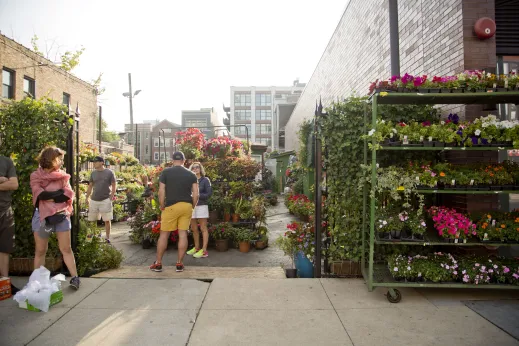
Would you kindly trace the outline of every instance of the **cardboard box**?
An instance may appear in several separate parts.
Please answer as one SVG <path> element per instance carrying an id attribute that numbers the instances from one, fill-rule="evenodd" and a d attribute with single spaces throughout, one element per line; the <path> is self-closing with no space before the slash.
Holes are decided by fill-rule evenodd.
<path id="1" fill-rule="evenodd" d="M 56 305 L 58 303 L 62 301 L 63 301 L 63 293 L 61 290 L 54 293 L 50 296 L 50 306 Z M 26 310 L 39 312 L 42 311 L 38 309 L 33 306 L 26 301 L 24 302 L 19 303 L 19 307 L 23 309 L 28 309 Z"/>
<path id="2" fill-rule="evenodd" d="M 12 294 L 11 289 L 11 283 L 10 278 L 6 277 L 0 277 L 0 301 L 3 300 L 10 298 Z"/>

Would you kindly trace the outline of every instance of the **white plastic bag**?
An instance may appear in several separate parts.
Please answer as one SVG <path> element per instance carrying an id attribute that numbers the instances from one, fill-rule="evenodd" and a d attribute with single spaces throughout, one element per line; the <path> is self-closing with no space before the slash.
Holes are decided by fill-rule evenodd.
<path id="1" fill-rule="evenodd" d="M 50 296 L 61 289 L 61 281 L 65 281 L 65 277 L 63 274 L 59 274 L 50 279 L 50 271 L 43 266 L 34 270 L 29 279 L 29 283 L 12 298 L 20 304 L 26 301 L 33 306 L 38 309 L 45 312 L 49 311 L 50 301 Z"/>

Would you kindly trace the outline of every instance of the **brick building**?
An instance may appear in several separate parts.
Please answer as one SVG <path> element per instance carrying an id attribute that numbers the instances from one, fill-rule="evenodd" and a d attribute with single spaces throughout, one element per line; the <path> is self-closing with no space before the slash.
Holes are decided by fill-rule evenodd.
<path id="1" fill-rule="evenodd" d="M 401 74 L 451 75 L 474 69 L 503 73 L 519 69 L 519 0 L 402 0 L 398 2 L 400 66 Z M 321 98 L 325 108 L 334 101 L 354 94 L 366 95 L 371 81 L 390 78 L 389 0 L 350 0 L 337 27 L 298 102 L 286 126 L 286 150 L 298 149 L 297 130 L 304 119 L 313 117 L 316 101 Z M 466 195 L 458 196 L 451 201 L 455 207 L 471 210 L 488 209 L 499 205 L 506 209 L 508 201 L 503 198 L 498 201 L 498 197 L 470 199 Z M 453 152 L 448 155 L 452 162 L 490 162 L 499 160 L 496 153 L 471 153 Z M 481 40 L 474 34 L 474 26 L 477 20 L 483 16 L 495 20 L 497 28 L 496 35 L 486 40 Z M 460 106 L 443 107 L 442 112 L 456 111 L 460 116 L 470 120 L 487 114 L 482 105 Z M 492 113 L 500 115 L 502 119 L 516 119 L 516 109 L 515 105 L 504 105 Z"/>
<path id="2" fill-rule="evenodd" d="M 27 96 L 38 98 L 45 96 L 65 104 L 69 103 L 75 108 L 78 102 L 81 113 L 79 129 L 80 133 L 80 140 L 87 142 L 96 142 L 95 122 L 97 111 L 97 99 L 95 88 L 90 84 L 63 70 L 50 61 L 11 39 L 0 34 L 0 66 L 2 70 L 2 91 L 0 102 L 6 103 L 10 100 L 20 100 Z"/>
<path id="3" fill-rule="evenodd" d="M 462 72 L 467 69 L 475 69 L 495 71 L 499 61 L 503 63 L 505 73 L 511 69 L 517 69 L 519 61 L 519 23 L 516 19 L 519 14 L 519 0 L 420 0 L 408 1 L 400 0 L 398 4 L 400 51 L 400 73 L 436 75 L 450 75 Z M 286 127 L 286 150 L 297 149 L 297 129 L 303 119 L 313 116 L 316 100 L 322 99 L 324 107 L 333 101 L 354 94 L 363 95 L 367 93 L 370 82 L 390 77 L 390 52 L 388 0 L 351 0 L 348 5 L 313 74 L 302 94 Z M 495 36 L 487 40 L 478 40 L 473 31 L 475 22 L 482 17 L 488 17 L 496 20 L 497 32 Z M 455 109 L 459 114 L 470 119 L 481 115 L 482 106 L 471 106 Z M 506 114 L 514 116 L 509 107 Z"/>

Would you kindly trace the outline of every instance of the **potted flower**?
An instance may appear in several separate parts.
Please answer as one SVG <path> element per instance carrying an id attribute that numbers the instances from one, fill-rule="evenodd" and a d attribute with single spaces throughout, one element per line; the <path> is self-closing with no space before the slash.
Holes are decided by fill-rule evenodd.
<path id="1" fill-rule="evenodd" d="M 256 249 L 261 250 L 267 247 L 268 245 L 268 228 L 265 226 L 261 226 L 257 228 L 258 238 L 255 244 Z"/>
<path id="2" fill-rule="evenodd" d="M 292 267 L 288 269 L 285 269 L 286 277 L 289 278 L 297 278 L 297 270 L 295 267 L 295 256 L 297 249 L 295 242 L 293 240 L 281 235 L 276 239 L 276 246 L 282 250 L 286 256 L 290 258 L 292 265 Z"/>
<path id="3" fill-rule="evenodd" d="M 239 244 L 239 251 L 245 253 L 246 253 L 250 251 L 250 244 L 253 239 L 253 234 L 250 230 L 241 228 L 241 229 L 235 231 L 234 238 Z"/>
<path id="4" fill-rule="evenodd" d="M 209 227 L 209 232 L 211 236 L 215 241 L 215 249 L 220 252 L 224 252 L 228 251 L 228 247 L 229 241 L 232 237 L 232 233 L 234 232 L 234 228 L 227 223 L 219 223 L 221 224 L 216 224 Z"/>

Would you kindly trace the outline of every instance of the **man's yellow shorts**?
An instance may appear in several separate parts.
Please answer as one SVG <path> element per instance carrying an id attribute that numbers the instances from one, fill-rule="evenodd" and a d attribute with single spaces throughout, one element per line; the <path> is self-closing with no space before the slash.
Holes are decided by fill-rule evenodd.
<path id="1" fill-rule="evenodd" d="M 162 211 L 161 218 L 161 231 L 171 232 L 177 230 L 188 230 L 193 212 L 192 204 L 184 202 L 179 202 L 167 207 Z"/>

